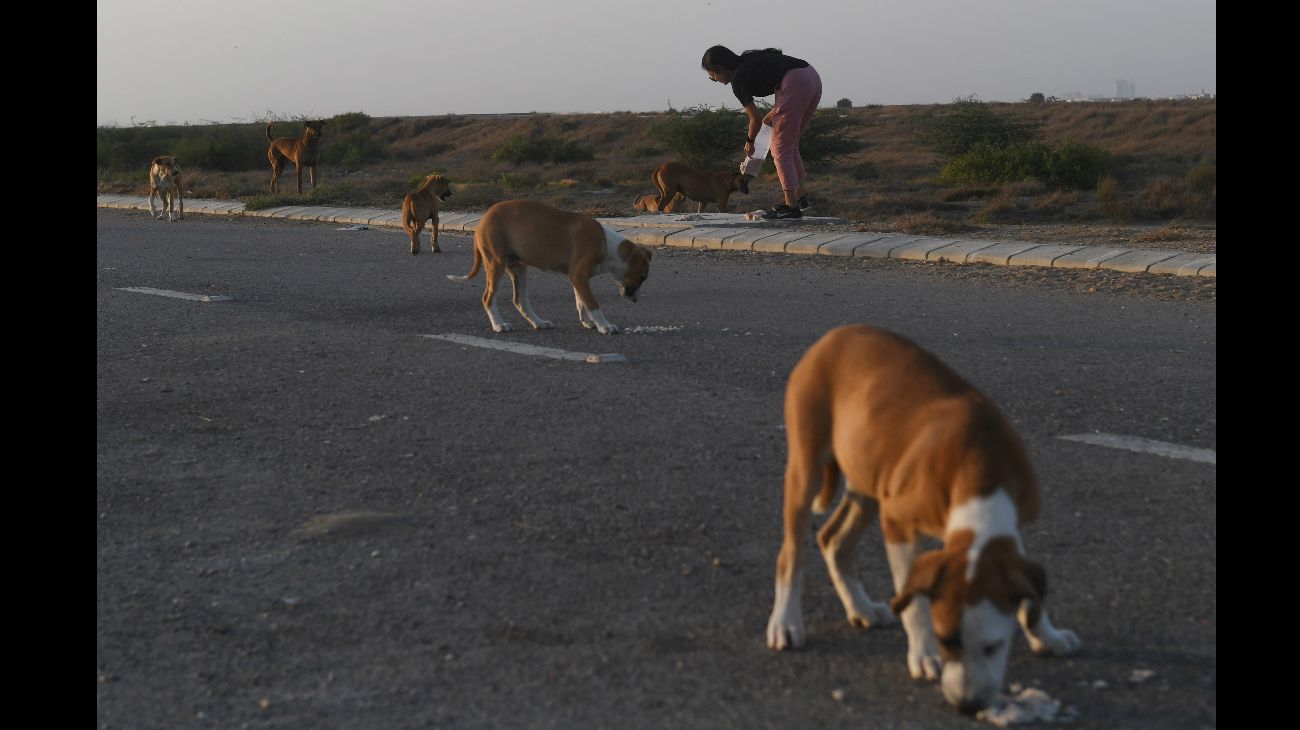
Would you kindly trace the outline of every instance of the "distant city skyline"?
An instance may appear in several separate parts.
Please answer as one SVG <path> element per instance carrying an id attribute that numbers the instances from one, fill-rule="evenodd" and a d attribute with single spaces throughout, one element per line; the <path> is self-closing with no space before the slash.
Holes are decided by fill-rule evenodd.
<path id="1" fill-rule="evenodd" d="M 652 6 L 620 0 L 554 0 L 550 3 L 373 0 L 361 4 L 339 0 L 286 0 L 268 5 L 242 0 L 203 5 L 155 0 L 97 0 L 97 125 L 250 122 L 268 115 L 328 117 L 353 110 L 380 117 L 483 113 L 655 111 L 701 105 L 738 107 L 729 88 L 709 81 L 698 64 L 704 49 L 719 43 L 737 50 L 776 46 L 815 65 L 824 81 L 823 107 L 848 97 L 855 105 L 945 103 L 970 94 L 987 101 L 1020 101 L 1037 92 L 1049 96 L 1113 97 L 1121 80 L 1133 83 L 1138 97 L 1155 98 L 1216 93 L 1216 3 L 1206 0 L 887 0 L 865 3 L 842 0 L 804 0 L 792 14 L 789 4 L 767 0 L 662 0 Z"/>

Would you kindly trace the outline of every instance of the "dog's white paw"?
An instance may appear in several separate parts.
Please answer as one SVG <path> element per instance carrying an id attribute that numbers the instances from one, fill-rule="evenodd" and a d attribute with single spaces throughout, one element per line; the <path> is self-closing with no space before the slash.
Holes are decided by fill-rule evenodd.
<path id="1" fill-rule="evenodd" d="M 163 213 L 159 213 L 153 217 L 156 220 L 162 220 L 165 214 Z"/>
<path id="2" fill-rule="evenodd" d="M 875 626 L 883 626 L 896 623 L 898 619 L 887 604 L 868 600 L 858 602 L 848 613 L 848 619 L 851 624 L 865 629 Z"/>
<path id="3" fill-rule="evenodd" d="M 514 327 L 510 323 L 492 324 L 493 331 L 497 333 L 508 332 L 513 331 Z"/>
<path id="4" fill-rule="evenodd" d="M 1061 656 L 1073 654 L 1081 648 L 1082 644 L 1081 640 L 1074 631 L 1066 629 L 1057 629 L 1053 628 L 1036 635 L 1029 635 L 1028 639 L 1032 650 L 1038 655 L 1052 655 Z"/>
<path id="5" fill-rule="evenodd" d="M 588 320 L 580 319 L 580 323 L 583 328 L 588 330 L 593 328 L 596 326 L 593 321 Z"/>
<path id="6" fill-rule="evenodd" d="M 795 617 L 781 618 L 774 614 L 770 619 L 767 629 L 767 643 L 770 648 L 778 651 L 802 647 L 805 641 L 805 628 L 801 617 Z"/>
<path id="7" fill-rule="evenodd" d="M 936 681 L 940 678 L 942 670 L 942 662 L 937 649 L 930 651 L 923 650 L 914 652 L 910 647 L 907 660 L 910 675 L 913 679 L 920 680 Z"/>
<path id="8" fill-rule="evenodd" d="M 618 334 L 620 330 L 616 325 L 609 324 L 604 326 L 597 325 L 598 332 L 605 335 Z"/>
<path id="9" fill-rule="evenodd" d="M 545 320 L 538 319 L 532 322 L 532 326 L 535 330 L 546 329 L 550 329 L 554 326 L 552 322 Z"/>

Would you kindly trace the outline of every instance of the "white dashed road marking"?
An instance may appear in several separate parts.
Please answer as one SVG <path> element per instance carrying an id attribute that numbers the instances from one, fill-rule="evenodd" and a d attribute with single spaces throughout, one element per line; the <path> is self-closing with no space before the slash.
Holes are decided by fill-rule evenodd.
<path id="1" fill-rule="evenodd" d="M 142 287 L 123 287 L 118 290 L 182 299 L 194 301 L 213 302 L 233 301 L 233 297 L 221 295 L 210 295 L 194 294 L 182 292 Z"/>
<path id="2" fill-rule="evenodd" d="M 622 362 L 627 362 L 626 357 L 616 353 L 596 354 L 575 352 L 508 341 L 490 339 L 458 334 L 443 334 L 441 335 L 421 335 L 427 338 L 441 340 L 474 347 L 506 351 L 518 354 L 570 361 L 584 362 L 596 364 Z"/>
<path id="3" fill-rule="evenodd" d="M 1104 433 L 1093 433 L 1061 436 L 1060 439 L 1085 443 L 1095 445 L 1163 456 L 1169 458 L 1181 459 L 1217 465 L 1216 458 L 1216 451 L 1147 439 L 1139 437 Z"/>

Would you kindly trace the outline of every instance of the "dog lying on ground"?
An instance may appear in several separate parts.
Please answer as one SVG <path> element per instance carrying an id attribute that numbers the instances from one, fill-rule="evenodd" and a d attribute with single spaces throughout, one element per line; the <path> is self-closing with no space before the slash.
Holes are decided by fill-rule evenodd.
<path id="1" fill-rule="evenodd" d="M 317 182 L 317 165 L 319 158 L 324 121 L 306 121 L 303 135 L 297 138 L 289 137 L 272 137 L 271 131 L 274 123 L 268 123 L 265 132 L 267 140 L 271 143 L 267 153 L 272 169 L 272 176 L 270 182 L 270 192 L 274 194 L 278 187 L 278 179 L 287 160 L 295 165 L 297 176 L 297 193 L 302 194 L 302 175 L 304 166 L 308 169 L 312 188 L 315 189 Z"/>
<path id="2" fill-rule="evenodd" d="M 152 160 L 149 175 L 150 190 L 149 201 L 151 216 L 160 221 L 165 213 L 170 221 L 182 220 L 184 208 L 181 187 L 181 173 L 176 156 L 159 156 Z M 154 199 L 157 194 L 162 210 L 155 210 Z"/>
<path id="3" fill-rule="evenodd" d="M 708 203 L 714 203 L 721 212 L 727 212 L 729 195 L 733 192 L 749 193 L 748 183 L 750 176 L 738 173 L 724 173 L 707 171 L 678 162 L 668 162 L 660 166 L 652 175 L 651 179 L 661 192 L 658 198 L 659 209 L 663 212 L 673 212 L 678 201 L 678 194 L 699 203 L 698 212 L 703 212 Z"/>
<path id="4" fill-rule="evenodd" d="M 474 277 L 482 265 L 485 270 L 486 283 L 482 301 L 494 332 L 508 332 L 514 328 L 502 319 L 495 302 L 500 275 L 507 272 L 513 285 L 513 304 L 534 329 L 552 328 L 553 324 L 536 315 L 529 301 L 526 276 L 528 267 L 564 274 L 568 277 L 574 291 L 579 320 L 584 329 L 596 328 L 601 334 L 615 334 L 620 330 L 605 318 L 591 289 L 590 279 L 597 274 L 608 274 L 618 280 L 620 296 L 635 303 L 639 289 L 648 276 L 651 253 L 589 217 L 561 210 L 534 201 L 514 200 L 494 204 L 478 223 L 474 238 L 473 265 L 466 276 L 447 276 L 453 281 L 464 282 Z"/>
<path id="5" fill-rule="evenodd" d="M 635 210 L 650 212 L 661 212 L 661 207 L 659 201 L 659 195 L 649 194 L 639 195 L 634 198 L 633 206 Z M 674 205 L 680 199 L 680 195 L 674 195 L 673 201 L 671 201 Z"/>
<path id="6" fill-rule="evenodd" d="M 402 224 L 410 239 L 409 253 L 416 256 L 419 252 L 419 234 L 426 221 L 431 221 L 432 252 L 441 253 L 438 241 L 439 209 L 439 200 L 444 200 L 452 195 L 447 179 L 441 175 L 428 175 L 420 188 L 404 197 L 402 208 Z"/>
<path id="7" fill-rule="evenodd" d="M 768 646 L 778 650 L 802 646 L 805 632 L 800 603 L 803 546 L 812 511 L 825 511 L 836 494 L 841 473 L 845 478 L 845 495 L 818 535 L 818 544 L 850 622 L 865 627 L 894 620 L 889 608 L 870 599 L 853 571 L 853 553 L 864 529 L 879 515 L 896 594 L 891 609 L 901 616 L 908 639 L 908 667 L 913 678 L 940 679 L 945 700 L 969 714 L 988 704 L 1001 689 L 1017 620 L 1036 654 L 1070 654 L 1082 645 L 1075 632 L 1054 628 L 1041 605 L 1047 589 L 1044 569 L 1026 559 L 1018 527 L 1038 516 L 1039 498 L 1032 467 L 1017 433 L 993 403 L 933 355 L 897 335 L 862 325 L 833 329 L 812 346 L 791 373 L 784 405 L 789 455 L 785 475 L 784 538 L 777 565 L 775 603 L 767 629 Z M 916 554 L 920 533 L 944 540 L 942 549 Z"/>

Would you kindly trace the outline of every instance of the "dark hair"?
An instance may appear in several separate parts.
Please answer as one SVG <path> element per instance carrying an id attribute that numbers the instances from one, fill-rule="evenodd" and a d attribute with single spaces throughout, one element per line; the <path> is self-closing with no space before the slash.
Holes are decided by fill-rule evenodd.
<path id="1" fill-rule="evenodd" d="M 701 64 L 702 68 L 706 70 L 719 68 L 734 71 L 739 64 L 741 59 L 735 53 L 725 46 L 719 45 L 715 45 L 707 50 L 702 58 Z"/>

